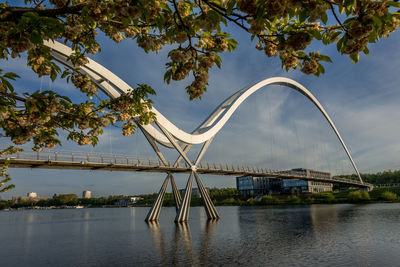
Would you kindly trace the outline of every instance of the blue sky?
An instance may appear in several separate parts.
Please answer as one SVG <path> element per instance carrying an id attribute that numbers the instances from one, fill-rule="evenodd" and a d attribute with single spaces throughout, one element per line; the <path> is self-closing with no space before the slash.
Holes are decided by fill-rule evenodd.
<path id="1" fill-rule="evenodd" d="M 325 47 L 315 43 L 312 47 L 330 56 L 335 63 L 325 65 L 326 74 L 319 77 L 305 75 L 298 71 L 283 72 L 277 58 L 268 58 L 254 47 L 256 43 L 235 29 L 232 35 L 240 42 L 236 51 L 223 55 L 222 68 L 211 70 L 208 90 L 202 100 L 190 101 L 184 89 L 191 81 L 172 82 L 169 86 L 163 82 L 167 51 L 145 54 L 131 39 L 116 44 L 100 35 L 103 51 L 93 58 L 134 87 L 137 83 L 146 83 L 156 89 L 157 95 L 153 97 L 154 104 L 164 115 L 178 126 L 189 132 L 202 122 L 225 98 L 240 89 L 263 79 L 276 76 L 290 77 L 302 84 L 314 94 L 324 106 L 341 133 L 361 172 L 375 172 L 390 169 L 399 169 L 400 143 L 398 139 L 400 128 L 398 121 L 400 114 L 400 77 L 398 73 L 400 62 L 400 53 L 398 46 L 400 36 L 398 32 L 376 44 L 369 45 L 371 53 L 369 57 L 361 56 L 360 62 L 355 65 L 346 57 L 338 54 L 334 45 Z M 245 164 L 267 168 L 280 169 L 302 167 L 325 170 L 334 173 L 349 173 L 353 172 L 344 152 L 328 124 L 314 106 L 300 94 L 284 87 L 274 86 L 258 92 L 247 100 L 235 113 L 215 139 L 204 157 L 204 161 L 234 164 Z M 4 199 L 34 191 L 40 195 L 49 196 L 55 193 L 80 193 L 86 189 L 92 190 L 95 196 L 122 194 L 138 194 L 158 191 L 165 175 L 128 172 L 40 170 L 36 169 L 9 169 L 16 188 L 2 195 Z M 98 147 L 81 147 L 65 140 L 61 149 L 129 154 L 155 158 L 154 154 L 141 133 L 128 137 L 122 136 L 119 129 L 107 129 L 101 138 Z M 46 79 L 38 79 L 26 66 L 25 58 L 0 62 L 0 69 L 17 72 L 23 77 L 15 84 L 18 89 L 51 89 L 76 99 L 81 97 L 77 89 L 63 81 L 56 81 L 53 85 Z M 235 187 L 235 177 L 203 176 L 204 184 L 211 187 Z M 184 187 L 188 175 L 176 175 L 178 187 Z M 176 152 L 166 152 L 170 160 L 175 160 Z M 0 144 L 9 144 L 3 137 Z M 191 153 L 192 159 L 196 153 Z"/>

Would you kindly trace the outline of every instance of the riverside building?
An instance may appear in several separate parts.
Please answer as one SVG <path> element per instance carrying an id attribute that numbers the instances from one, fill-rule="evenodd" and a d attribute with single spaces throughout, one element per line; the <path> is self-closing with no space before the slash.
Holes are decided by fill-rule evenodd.
<path id="1" fill-rule="evenodd" d="M 308 181 L 292 179 L 273 178 L 261 177 L 242 176 L 236 178 L 236 184 L 239 195 L 248 196 L 256 196 L 272 194 L 308 193 L 316 193 L 332 191 L 332 183 L 321 182 L 317 181 Z M 289 172 L 296 172 L 297 175 L 302 175 L 310 177 L 330 179 L 331 177 L 330 173 L 326 172 L 310 170 L 310 169 L 299 168 L 290 170 Z"/>
<path id="2" fill-rule="evenodd" d="M 30 198 L 37 198 L 38 196 L 36 192 L 29 192 L 31 193 L 27 193 L 27 197 Z"/>
<path id="3" fill-rule="evenodd" d="M 88 190 L 84 190 L 86 191 L 83 191 L 82 196 L 82 198 L 88 199 L 92 198 L 92 192 Z"/>
<path id="4" fill-rule="evenodd" d="M 22 201 L 32 201 L 36 202 L 42 200 L 48 200 L 48 197 L 43 197 L 45 196 L 40 197 L 36 192 L 31 192 L 27 193 L 27 196 L 16 197 L 12 197 L 12 202 L 15 203 L 20 203 Z"/>
<path id="5" fill-rule="evenodd" d="M 114 203 L 115 206 L 129 206 L 134 204 L 141 200 L 143 200 L 143 198 L 139 197 L 126 197 L 124 198 L 115 199 L 117 200 Z"/>
<path id="6" fill-rule="evenodd" d="M 201 198 L 201 194 L 199 189 L 197 188 L 192 188 L 192 197 L 197 198 Z M 185 192 L 185 189 L 179 189 L 179 192 L 181 196 L 184 196 Z M 205 190 L 206 190 L 209 195 L 210 193 L 210 188 L 206 187 L 205 186 Z"/>

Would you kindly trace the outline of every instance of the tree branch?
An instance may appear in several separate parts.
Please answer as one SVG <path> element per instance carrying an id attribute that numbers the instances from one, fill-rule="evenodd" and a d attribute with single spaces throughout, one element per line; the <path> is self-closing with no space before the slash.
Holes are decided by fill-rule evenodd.
<path id="1" fill-rule="evenodd" d="M 249 29 L 245 27 L 245 26 L 241 24 L 235 19 L 233 19 L 227 15 L 223 12 L 220 10 L 224 10 L 223 8 L 218 6 L 218 5 L 211 3 L 207 0 L 203 0 L 209 7 L 221 15 L 228 20 L 232 22 L 238 26 L 243 29 L 247 32 L 249 32 Z M 238 13 L 237 15 L 239 16 Z"/>
<path id="2" fill-rule="evenodd" d="M 5 93 L 0 92 L 0 94 L 6 97 L 8 97 L 22 102 L 26 102 L 26 99 L 22 97 L 16 95 Z"/>
<path id="3" fill-rule="evenodd" d="M 347 30 L 346 29 L 339 19 L 334 9 L 334 8 L 333 4 L 329 1 L 324 1 L 326 2 L 330 5 L 332 12 L 335 18 L 341 27 L 346 33 Z"/>
<path id="4" fill-rule="evenodd" d="M 4 13 L 11 12 L 1 20 L 4 21 L 8 20 L 11 18 L 18 18 L 29 12 L 34 12 L 38 14 L 39 16 L 56 17 L 60 15 L 71 14 L 75 14 L 80 13 L 81 10 L 86 6 L 86 2 L 70 6 L 65 6 L 61 8 L 50 8 L 44 9 L 36 8 L 14 7 L 6 7 Z"/>

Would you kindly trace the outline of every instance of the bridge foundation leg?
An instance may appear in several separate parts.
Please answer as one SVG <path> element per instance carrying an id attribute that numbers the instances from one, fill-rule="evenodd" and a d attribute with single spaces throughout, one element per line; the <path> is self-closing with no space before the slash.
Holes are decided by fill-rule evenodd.
<path id="1" fill-rule="evenodd" d="M 157 196 L 157 197 L 152 206 L 146 217 L 145 221 L 149 222 L 150 221 L 156 221 L 158 220 L 161 209 L 163 202 L 166 190 L 170 176 L 170 174 L 168 174 L 164 181 L 164 182 Z"/>
<path id="2" fill-rule="evenodd" d="M 372 190 L 368 187 L 361 187 L 359 191 L 362 192 L 368 192 Z"/>
<path id="3" fill-rule="evenodd" d="M 194 173 L 196 181 L 196 182 L 200 191 L 201 196 L 203 200 L 204 205 L 208 219 L 211 220 L 215 220 L 219 219 L 219 215 L 207 191 L 203 185 L 201 180 L 199 176 L 195 171 Z"/>
<path id="4" fill-rule="evenodd" d="M 188 220 L 190 204 L 192 191 L 193 177 L 193 172 L 191 173 L 186 186 L 184 195 L 180 204 L 180 206 L 177 214 L 175 220 L 175 222 L 185 222 Z"/>
<path id="5" fill-rule="evenodd" d="M 180 205 L 181 201 L 181 197 L 176 185 L 173 175 L 171 174 L 170 176 L 172 191 L 175 202 L 176 208 L 177 213 L 179 210 Z"/>

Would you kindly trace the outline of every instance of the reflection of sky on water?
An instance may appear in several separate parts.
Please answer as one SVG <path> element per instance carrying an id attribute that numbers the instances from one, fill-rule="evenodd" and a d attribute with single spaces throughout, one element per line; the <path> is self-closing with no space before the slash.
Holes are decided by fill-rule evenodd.
<path id="1" fill-rule="evenodd" d="M 4 266 L 22 266 L 34 263 L 39 266 L 169 266 L 207 266 L 211 265 L 276 266 L 365 266 L 396 266 L 399 261 L 400 233 L 399 229 L 400 215 L 398 211 L 400 204 L 375 204 L 371 205 L 323 205 L 272 207 L 216 207 L 222 218 L 218 221 L 207 221 L 203 207 L 192 207 L 188 224 L 177 224 L 173 222 L 176 213 L 175 208 L 162 208 L 160 222 L 148 224 L 143 221 L 149 208 L 123 208 L 0 212 L 0 235 L 4 246 L 1 252 L 8 256 L 2 258 Z"/>

